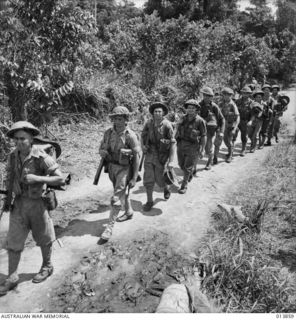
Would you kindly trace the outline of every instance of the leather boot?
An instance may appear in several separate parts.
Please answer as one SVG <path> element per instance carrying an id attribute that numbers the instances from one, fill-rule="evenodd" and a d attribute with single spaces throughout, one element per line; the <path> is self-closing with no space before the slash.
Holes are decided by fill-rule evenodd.
<path id="1" fill-rule="evenodd" d="M 232 152 L 233 154 L 232 148 L 229 148 L 228 150 L 228 154 L 226 156 L 226 162 L 229 163 L 232 161 Z"/>
<path id="2" fill-rule="evenodd" d="M 245 156 L 245 153 L 246 145 L 244 142 L 242 145 L 242 149 L 240 155 L 241 157 Z"/>
<path id="3" fill-rule="evenodd" d="M 166 185 L 164 188 L 164 199 L 167 200 L 169 199 L 171 195 L 171 190 L 170 192 L 169 186 Z"/>
<path id="4" fill-rule="evenodd" d="M 178 191 L 179 194 L 185 194 L 186 193 L 188 184 L 187 181 L 183 181 L 181 187 Z"/>
<path id="5" fill-rule="evenodd" d="M 52 248 L 52 243 L 48 244 L 50 245 L 45 246 L 41 246 L 41 249 L 43 260 L 42 266 L 40 270 L 34 277 L 32 281 L 34 283 L 39 283 L 45 281 L 48 277 L 52 275 L 54 269 L 51 262 Z"/>
<path id="6" fill-rule="evenodd" d="M 213 156 L 211 156 L 213 155 L 209 156 L 208 161 L 206 165 L 205 170 L 211 170 L 212 166 L 212 164 Z"/>

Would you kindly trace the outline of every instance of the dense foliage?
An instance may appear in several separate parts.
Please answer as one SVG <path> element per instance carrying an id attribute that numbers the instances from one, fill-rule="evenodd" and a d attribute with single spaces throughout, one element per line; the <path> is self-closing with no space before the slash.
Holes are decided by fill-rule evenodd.
<path id="1" fill-rule="evenodd" d="M 0 81 L 0 108 L 9 108 L 13 120 L 28 118 L 38 125 L 51 121 L 53 115 L 62 112 L 88 112 L 91 116 L 101 117 L 116 104 L 124 104 L 133 111 L 142 110 L 152 99 L 162 99 L 170 104 L 172 108 L 181 104 L 185 98 L 198 96 L 200 87 L 205 83 L 217 90 L 226 84 L 238 89 L 255 77 L 262 82 L 266 79 L 272 78 L 290 83 L 295 70 L 296 49 L 295 38 L 295 20 L 290 18 L 293 11 L 289 1 L 278 0 L 277 20 L 273 17 L 265 1 L 251 1 L 254 6 L 243 12 L 238 11 L 238 1 L 185 0 L 147 1 L 143 10 L 136 8 L 132 2 L 125 0 L 119 4 L 115 1 L 65 0 L 61 1 L 31 0 L 13 0 L 12 2 L 2 1 L 0 9 L 0 64 L 1 68 Z"/>

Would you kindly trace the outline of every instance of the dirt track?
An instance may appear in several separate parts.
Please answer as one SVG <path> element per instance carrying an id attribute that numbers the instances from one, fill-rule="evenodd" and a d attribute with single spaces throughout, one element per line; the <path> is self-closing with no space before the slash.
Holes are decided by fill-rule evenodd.
<path id="1" fill-rule="evenodd" d="M 63 242 L 63 248 L 55 241 L 53 260 L 55 271 L 52 277 L 43 283 L 36 285 L 31 282 L 31 278 L 39 270 L 41 263 L 40 249 L 29 243 L 23 254 L 19 269 L 21 282 L 17 288 L 0 299 L 0 312 L 39 312 L 43 311 L 54 312 L 63 311 L 74 312 L 153 312 L 158 300 L 157 294 L 152 295 L 141 304 L 141 300 L 135 305 L 133 299 L 129 299 L 127 284 L 138 292 L 133 292 L 133 297 L 142 290 L 137 281 L 148 281 L 138 269 L 150 271 L 154 268 L 162 268 L 165 259 L 170 262 L 165 264 L 166 269 L 174 265 L 179 268 L 178 261 L 188 266 L 194 258 L 201 239 L 209 226 L 211 214 L 219 202 L 223 201 L 244 179 L 259 172 L 263 161 L 270 148 L 267 147 L 243 158 L 239 157 L 240 144 L 237 140 L 234 161 L 230 164 L 225 163 L 224 158 L 225 151 L 223 147 L 219 160 L 219 164 L 210 171 L 204 171 L 205 161 L 200 161 L 198 175 L 191 183 L 185 195 L 179 195 L 175 186 L 170 201 L 165 201 L 161 192 L 156 192 L 155 199 L 157 203 L 151 212 L 143 212 L 141 205 L 147 201 L 141 181 L 131 194 L 132 206 L 135 212 L 133 220 L 122 223 L 116 223 L 111 242 L 100 247 L 96 243 L 108 219 L 109 209 L 108 205 L 112 187 L 107 176 L 103 175 L 98 188 L 92 185 L 92 178 L 87 178 L 73 184 L 65 193 L 59 192 L 60 208 L 54 214 L 57 236 Z M 288 92 L 291 99 L 289 109 L 284 116 L 284 120 L 290 133 L 295 132 L 295 122 L 296 90 Z M 0 280 L 4 279 L 7 272 L 7 256 L 5 250 L 0 250 Z M 175 280 L 171 277 L 157 282 L 164 286 Z M 124 305 L 118 297 L 118 292 L 129 302 Z M 94 264 L 100 271 L 99 276 L 92 274 Z M 103 297 L 99 305 L 94 302 L 97 296 Z M 85 281 L 86 274 L 88 279 L 96 279 L 96 284 Z M 1 223 L 3 229 L 8 218 L 6 215 Z M 105 289 L 109 292 L 108 297 L 102 294 Z M 96 297 L 90 296 L 93 289 Z M 180 173 L 175 162 L 176 172 Z M 74 283 L 78 283 L 76 287 L 70 286 Z M 129 282 L 124 281 L 123 277 L 127 278 Z M 110 311 L 110 303 L 114 306 Z"/>

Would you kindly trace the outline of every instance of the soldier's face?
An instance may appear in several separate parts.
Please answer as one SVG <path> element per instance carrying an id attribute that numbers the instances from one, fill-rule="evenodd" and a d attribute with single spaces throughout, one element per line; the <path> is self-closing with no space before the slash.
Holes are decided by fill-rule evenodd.
<path id="1" fill-rule="evenodd" d="M 22 130 L 18 130 L 14 135 L 14 141 L 17 148 L 20 152 L 28 152 L 31 148 L 33 142 L 33 138 L 32 134 L 29 133 Z"/>
<path id="2" fill-rule="evenodd" d="M 224 101 L 229 102 L 231 98 L 231 94 L 226 93 L 222 93 L 223 99 Z"/>
<path id="3" fill-rule="evenodd" d="M 120 116 L 115 115 L 117 116 L 112 117 L 112 121 L 115 127 L 121 129 L 119 128 L 124 128 L 126 124 L 126 118 L 123 116 L 118 115 Z"/>
<path id="4" fill-rule="evenodd" d="M 250 97 L 251 94 L 246 92 L 242 92 L 242 97 L 246 99 Z"/>
<path id="5" fill-rule="evenodd" d="M 203 94 L 203 99 L 205 103 L 209 103 L 213 101 L 213 96 L 205 94 Z"/>
<path id="6" fill-rule="evenodd" d="M 265 96 L 269 96 L 270 94 L 270 90 L 268 88 L 264 88 L 263 91 Z"/>
<path id="7" fill-rule="evenodd" d="M 196 107 L 193 105 L 188 105 L 187 108 L 187 114 L 190 115 L 195 115 L 196 113 Z"/>
<path id="8" fill-rule="evenodd" d="M 273 95 L 277 95 L 278 92 L 277 88 L 276 88 L 272 89 L 272 91 Z"/>
<path id="9" fill-rule="evenodd" d="M 257 102 L 261 102 L 263 98 L 261 94 L 256 94 L 254 98 L 255 101 Z"/>
<path id="10" fill-rule="evenodd" d="M 159 120 L 163 118 L 164 113 L 162 108 L 156 108 L 153 113 L 153 116 L 155 120 Z"/>

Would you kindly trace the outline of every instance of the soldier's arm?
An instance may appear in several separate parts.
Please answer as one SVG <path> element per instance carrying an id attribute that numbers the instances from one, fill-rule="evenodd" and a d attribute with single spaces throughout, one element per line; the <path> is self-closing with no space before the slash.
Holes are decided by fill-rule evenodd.
<path id="1" fill-rule="evenodd" d="M 25 183 L 30 184 L 39 183 L 48 184 L 54 186 L 64 185 L 64 179 L 58 165 L 54 160 L 53 158 L 48 155 L 46 157 L 42 158 L 41 166 L 44 171 L 45 175 L 39 176 L 40 175 L 28 174 L 23 179 Z"/>
<path id="2" fill-rule="evenodd" d="M 133 135 L 131 138 L 131 148 L 133 153 L 133 157 L 132 166 L 133 173 L 132 177 L 133 183 L 131 187 L 133 187 L 137 180 L 139 171 L 140 159 L 139 154 L 140 156 L 141 148 L 140 143 L 136 135 Z"/>
<path id="3" fill-rule="evenodd" d="M 10 181 L 12 176 L 12 172 L 13 168 L 11 168 L 11 155 L 9 155 L 5 171 L 4 176 L 3 182 L 3 186 L 8 193 L 8 194 L 12 192 L 13 191 L 9 189 L 13 186 L 12 185 Z M 1 212 L 8 211 L 10 206 L 10 203 L 8 203 L 9 196 L 8 195 L 5 199 L 4 197 L 4 202 L 2 208 L 1 207 Z"/>
<path id="4" fill-rule="evenodd" d="M 222 113 L 220 108 L 218 107 L 216 108 L 216 112 L 217 114 L 216 115 L 217 117 L 219 130 L 221 134 L 224 134 L 225 128 L 225 119 Z"/>
<path id="5" fill-rule="evenodd" d="M 141 142 L 143 153 L 146 153 L 148 148 L 148 142 L 149 132 L 149 128 L 148 121 L 147 121 L 144 126 L 141 136 Z"/>
<path id="6" fill-rule="evenodd" d="M 205 149 L 206 142 L 206 138 L 207 132 L 206 125 L 205 121 L 202 121 L 201 124 L 200 128 L 201 134 L 200 149 L 200 153 L 203 153 Z"/>
<path id="7" fill-rule="evenodd" d="M 240 115 L 237 107 L 235 103 L 234 104 L 234 112 L 236 116 L 237 116 L 235 121 L 233 125 L 233 129 L 234 129 L 236 130 L 239 124 L 240 120 Z"/>
<path id="8" fill-rule="evenodd" d="M 108 137 L 107 137 L 109 133 L 108 129 L 107 131 L 105 131 L 102 142 L 101 143 L 99 150 L 99 153 L 102 158 L 106 158 L 109 155 L 108 150 Z"/>
<path id="9" fill-rule="evenodd" d="M 172 127 L 173 126 L 169 125 L 169 131 L 168 135 L 170 140 L 171 140 L 171 143 L 169 155 L 169 164 L 167 165 L 172 165 L 173 159 L 174 161 L 174 157 L 176 150 L 176 141 L 174 136 L 174 132 Z"/>

